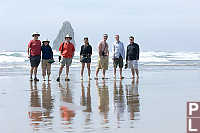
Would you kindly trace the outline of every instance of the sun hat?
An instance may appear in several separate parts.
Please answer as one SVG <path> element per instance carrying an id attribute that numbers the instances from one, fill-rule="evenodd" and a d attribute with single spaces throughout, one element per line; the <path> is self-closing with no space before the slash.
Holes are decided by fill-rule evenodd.
<path id="1" fill-rule="evenodd" d="M 37 35 L 39 36 L 41 35 L 37 32 L 33 32 L 32 35 L 33 38 L 35 36 L 33 35 Z"/>
<path id="2" fill-rule="evenodd" d="M 50 43 L 51 42 L 47 39 L 45 39 L 41 42 L 43 43 L 46 42 Z"/>
<path id="3" fill-rule="evenodd" d="M 72 40 L 72 37 L 68 34 L 64 37 L 67 38 L 71 38 Z"/>

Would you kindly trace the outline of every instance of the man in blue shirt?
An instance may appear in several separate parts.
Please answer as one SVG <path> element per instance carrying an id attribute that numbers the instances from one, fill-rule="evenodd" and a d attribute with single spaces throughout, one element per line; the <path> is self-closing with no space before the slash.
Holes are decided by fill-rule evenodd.
<path id="1" fill-rule="evenodd" d="M 112 49 L 113 53 L 113 58 L 114 74 L 114 78 L 116 78 L 116 69 L 118 65 L 120 69 L 120 79 L 121 79 L 125 78 L 122 76 L 123 60 L 124 58 L 125 60 L 125 54 L 124 45 L 119 39 L 119 35 L 115 35 L 115 40 L 116 40 L 113 45 L 113 51 Z"/>

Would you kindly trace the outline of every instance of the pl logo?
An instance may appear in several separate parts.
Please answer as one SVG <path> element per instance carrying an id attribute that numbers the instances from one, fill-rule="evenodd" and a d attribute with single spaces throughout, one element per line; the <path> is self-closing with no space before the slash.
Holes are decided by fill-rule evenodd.
<path id="1" fill-rule="evenodd" d="M 187 133 L 200 133 L 200 102 L 187 102 Z"/>

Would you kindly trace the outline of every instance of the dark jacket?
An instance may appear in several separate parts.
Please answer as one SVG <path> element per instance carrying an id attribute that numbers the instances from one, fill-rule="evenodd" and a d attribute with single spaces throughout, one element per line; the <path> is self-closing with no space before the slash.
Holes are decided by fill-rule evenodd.
<path id="1" fill-rule="evenodd" d="M 53 53 L 52 49 L 48 44 L 47 46 L 43 45 L 42 46 L 41 48 L 42 52 L 42 59 L 53 59 Z"/>
<path id="2" fill-rule="evenodd" d="M 139 51 L 140 53 L 139 45 L 136 43 L 132 44 L 129 44 L 127 47 L 126 61 L 131 60 L 139 60 Z"/>
<path id="3" fill-rule="evenodd" d="M 81 46 L 80 56 L 81 54 L 81 56 L 85 56 L 86 57 L 87 56 L 91 56 L 92 54 L 92 49 L 91 45 L 88 44 L 88 46 L 84 45 Z"/>

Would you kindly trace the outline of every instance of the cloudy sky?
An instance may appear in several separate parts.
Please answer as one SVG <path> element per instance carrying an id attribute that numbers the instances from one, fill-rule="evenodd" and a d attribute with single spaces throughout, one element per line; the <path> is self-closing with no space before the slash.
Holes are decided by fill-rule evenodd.
<path id="1" fill-rule="evenodd" d="M 91 0 L 83 0 L 85 1 L 77 0 L 36 0 L 32 1 L 24 0 L 4 0 L 0 2 L 0 18 L 1 16 L 0 25 L 0 50 L 24 50 L 27 48 L 27 44 L 31 38 L 31 33 L 37 31 L 41 33 L 41 39 L 48 38 L 53 41 L 62 25 L 63 21 L 67 20 L 70 21 L 75 31 L 75 39 L 78 47 L 81 45 L 83 36 L 88 36 L 90 40 L 91 45 L 95 46 L 101 39 L 103 33 L 109 33 L 109 43 L 113 43 L 113 36 L 116 34 L 120 34 L 121 40 L 126 44 L 128 44 L 128 36 L 133 35 L 136 37 L 136 41 L 140 44 L 142 50 L 147 51 L 153 50 L 170 51 L 200 51 L 200 39 L 199 41 L 200 33 L 200 7 L 199 9 L 200 1 L 198 0 L 120 0 L 103 0 L 99 1 Z"/>

